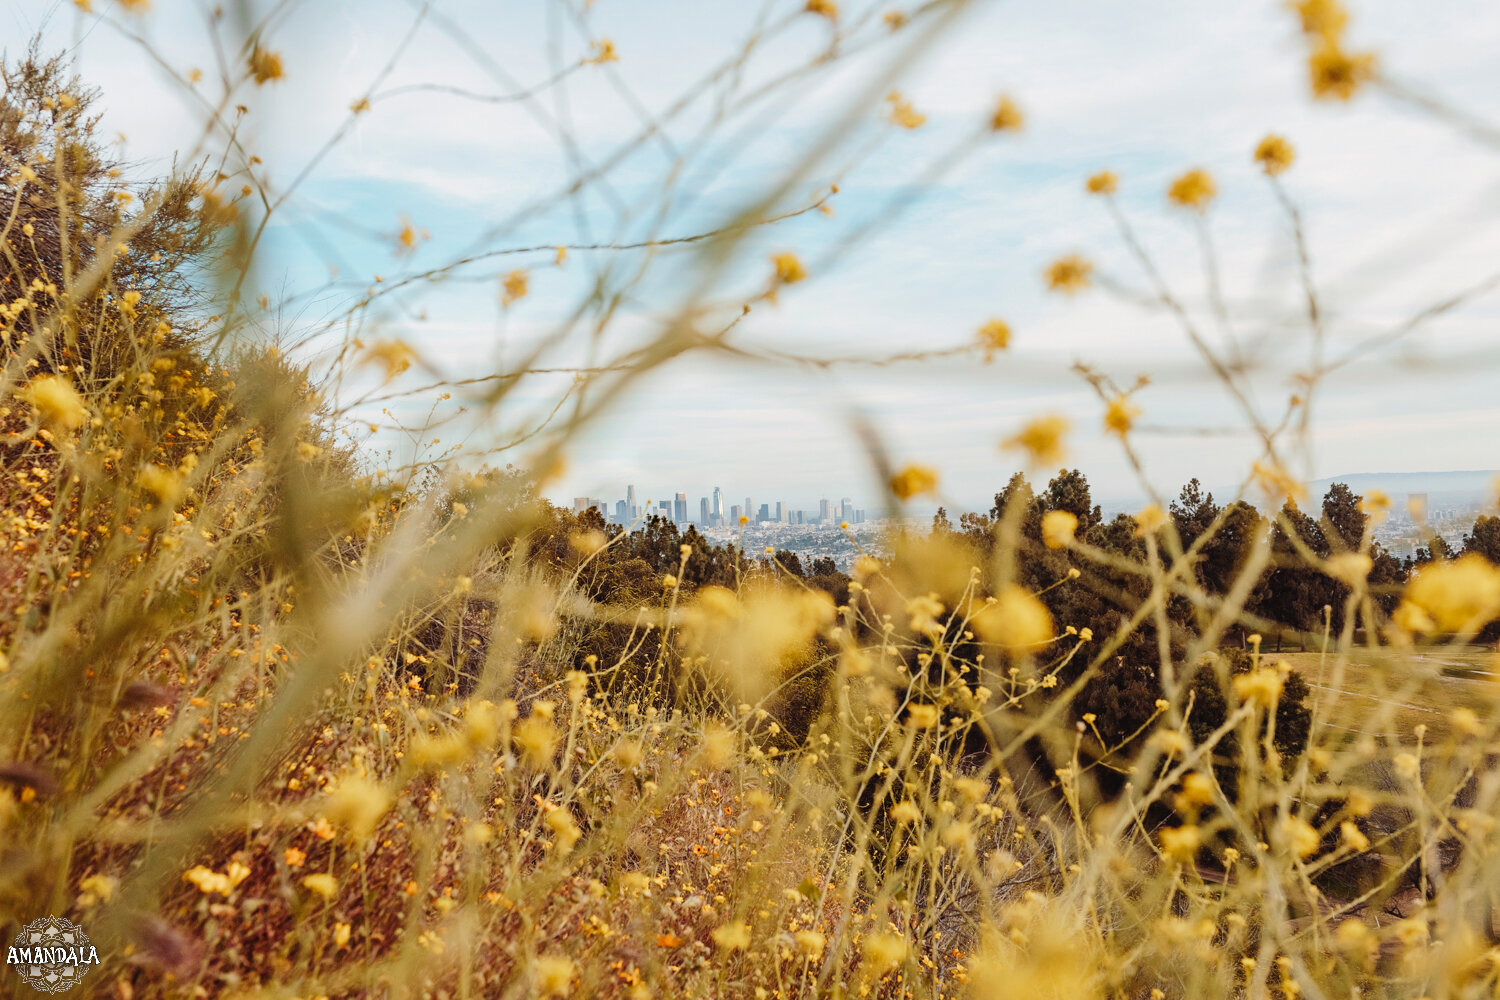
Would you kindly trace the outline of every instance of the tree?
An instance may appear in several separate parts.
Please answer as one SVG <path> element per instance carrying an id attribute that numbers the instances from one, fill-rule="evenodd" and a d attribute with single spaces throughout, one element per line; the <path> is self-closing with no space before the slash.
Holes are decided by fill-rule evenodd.
<path id="1" fill-rule="evenodd" d="M 1488 515 L 1480 515 L 1476 520 L 1471 530 L 1465 537 L 1463 543 L 1463 552 L 1479 554 L 1494 564 L 1500 565 L 1500 516 Z"/>
<path id="2" fill-rule="evenodd" d="M 159 355 L 184 351 L 196 344 L 202 326 L 200 285 L 219 248 L 219 234 L 234 215 L 234 205 L 214 189 L 223 178 L 208 177 L 201 166 L 144 184 L 124 180 L 124 164 L 110 156 L 97 134 L 100 118 L 92 108 L 100 95 L 67 72 L 63 56 L 42 59 L 34 45 L 22 60 L 0 66 L 0 154 L 4 202 L 15 211 L 5 228 L 0 296 L 8 301 L 23 297 L 30 303 L 14 320 L 6 354 L 30 346 L 44 371 L 66 371 L 90 389 L 121 375 L 142 349 Z M 108 265 L 87 285 L 84 278 L 102 257 Z"/>

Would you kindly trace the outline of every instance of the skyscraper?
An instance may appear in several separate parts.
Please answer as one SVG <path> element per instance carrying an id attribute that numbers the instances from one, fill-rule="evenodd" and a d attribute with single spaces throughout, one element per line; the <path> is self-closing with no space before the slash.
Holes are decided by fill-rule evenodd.
<path id="1" fill-rule="evenodd" d="M 787 515 L 784 502 L 778 501 L 775 506 L 775 521 L 779 523 L 787 523 Z"/>
<path id="2" fill-rule="evenodd" d="M 769 504 L 762 503 L 759 508 L 756 517 L 757 522 L 770 522 L 771 516 Z"/>
<path id="3" fill-rule="evenodd" d="M 707 496 L 700 498 L 700 517 L 699 521 L 700 525 L 706 527 L 710 525 L 711 521 L 711 511 L 709 498 Z"/>
<path id="4" fill-rule="evenodd" d="M 738 525 L 740 518 L 742 515 L 742 508 L 738 505 L 732 505 L 730 511 L 730 521 L 731 525 Z"/>
<path id="5" fill-rule="evenodd" d="M 631 519 L 629 515 L 628 505 L 626 500 L 621 500 L 616 502 L 616 512 L 615 519 L 617 523 L 626 524 Z"/>
<path id="6" fill-rule="evenodd" d="M 830 501 L 826 499 L 820 500 L 819 515 L 820 522 L 827 524 L 832 520 L 831 513 L 831 506 Z"/>
<path id="7" fill-rule="evenodd" d="M 744 515 L 749 518 L 753 522 L 756 517 L 756 510 L 751 497 L 746 496 L 743 511 Z"/>
<path id="8" fill-rule="evenodd" d="M 853 521 L 854 509 L 850 498 L 845 497 L 841 499 L 840 505 L 839 518 L 842 521 Z"/>
<path id="9" fill-rule="evenodd" d="M 688 519 L 687 504 L 687 495 L 682 492 L 677 492 L 675 498 L 675 503 L 673 513 L 673 519 L 676 523 L 681 524 L 686 523 Z"/>
<path id="10" fill-rule="evenodd" d="M 627 492 L 625 501 L 627 517 L 632 521 L 636 520 L 639 516 L 639 509 L 637 505 L 636 493 L 634 485 L 628 485 Z"/>

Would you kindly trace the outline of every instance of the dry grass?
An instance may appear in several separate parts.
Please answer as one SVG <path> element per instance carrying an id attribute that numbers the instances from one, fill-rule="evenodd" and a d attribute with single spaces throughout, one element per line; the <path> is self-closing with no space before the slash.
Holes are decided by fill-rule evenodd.
<path id="1" fill-rule="evenodd" d="M 104 957 L 86 988 L 113 997 L 861 997 L 906 998 L 1493 997 L 1500 986 L 1500 728 L 1492 654 L 1473 643 L 1500 611 L 1500 569 L 1475 558 L 1428 566 L 1387 614 L 1370 583 L 1370 531 L 1347 551 L 1295 556 L 1347 594 L 1326 654 L 1252 652 L 1237 674 L 1220 654 L 1228 631 L 1264 627 L 1245 606 L 1271 561 L 1272 522 L 1256 525 L 1233 585 L 1213 594 L 1196 581 L 1194 561 L 1223 518 L 1187 549 L 1158 504 L 1123 525 L 1124 548 L 1096 546 L 1053 515 L 1027 549 L 1019 492 L 968 548 L 947 536 L 894 541 L 890 560 L 860 559 L 844 602 L 764 567 L 737 569 L 733 587 L 685 584 L 708 554 L 686 548 L 638 604 L 595 606 L 586 586 L 613 539 L 536 501 L 566 449 L 644 375 L 686 354 L 832 365 L 743 346 L 730 336 L 744 312 L 817 275 L 794 254 L 745 258 L 747 233 L 824 205 L 828 186 L 797 204 L 828 151 L 812 153 L 714 230 L 596 252 L 685 247 L 706 275 L 747 275 L 748 296 L 685 291 L 650 338 L 598 363 L 594 339 L 637 283 L 593 294 L 524 361 L 468 383 L 440 383 L 541 456 L 514 474 L 479 475 L 458 461 L 376 467 L 350 440 L 369 399 L 417 398 L 418 351 L 379 332 L 400 292 L 459 274 L 494 280 L 507 309 L 529 294 L 528 261 L 563 261 L 553 248 L 504 247 L 373 285 L 308 341 L 250 347 L 262 313 L 239 298 L 278 200 L 228 124 L 238 97 L 296 74 L 272 47 L 270 14 L 226 51 L 200 155 L 222 153 L 222 180 L 191 172 L 133 194 L 94 153 L 76 81 L 34 62 L 5 100 L 6 279 L 27 294 L 4 305 L 0 440 L 0 913 L 9 928 L 51 912 L 79 919 Z M 884 24 L 816 1 L 732 54 L 711 128 L 744 127 L 760 97 L 734 89 L 751 49 L 812 18 L 840 43 L 764 86 L 782 97 L 896 28 L 897 67 L 936 40 L 964 4 L 940 2 Z M 1246 388 L 1142 247 L 1107 174 L 1088 181 L 1140 265 L 1152 301 L 1235 400 Z M 1344 51 L 1334 3 L 1302 4 L 1315 95 L 1347 98 L 1379 81 L 1366 57 Z M 1140 646 L 1159 653 L 1143 724 L 1121 737 L 1074 700 Z M 1241 491 L 1279 503 L 1300 490 L 1288 463 L 1309 441 L 1310 392 L 1273 426 L 1243 414 L 1265 448 Z M 1072 569 L 1042 583 L 1113 595 L 1109 622 L 1057 623 L 1027 580 L 1048 552 L 1066 553 Z M 1004 444 L 1035 469 L 1055 464 L 1067 422 L 1042 415 Z M 1085 371 L 1132 466 L 1135 392 Z M 918 180 L 928 183 L 984 137 L 1009 141 L 1024 119 L 1009 99 Z M 184 285 L 144 278 L 171 246 L 197 246 L 200 302 L 183 304 Z M 873 434 L 864 442 L 897 503 L 936 487 L 935 469 L 891 467 Z M 1281 182 L 1291 147 L 1267 141 L 1256 154 L 1305 254 L 1299 214 Z M 578 377 L 539 424 L 511 404 L 560 368 Z M 1173 183 L 1169 197 L 1205 228 L 1214 180 L 1198 170 Z M 1296 708 L 1294 668 L 1315 684 L 1307 739 L 1275 732 Z M 872 361 L 1008 351 L 1009 328 L 988 323 L 972 345 Z M 1080 292 L 1099 277 L 1081 256 L 1054 263 L 1047 279 L 1058 292 Z M 1314 387 L 1323 330 L 1316 289 L 1305 273 Z M 617 53 L 601 38 L 571 72 L 595 71 Z M 922 113 L 896 95 L 891 125 L 918 129 Z M 599 179 L 584 171 L 554 199 L 560 206 Z M 411 434 L 424 441 L 447 416 L 440 406 Z M 1218 665 L 1212 685 L 1194 686 L 1193 669 Z"/>

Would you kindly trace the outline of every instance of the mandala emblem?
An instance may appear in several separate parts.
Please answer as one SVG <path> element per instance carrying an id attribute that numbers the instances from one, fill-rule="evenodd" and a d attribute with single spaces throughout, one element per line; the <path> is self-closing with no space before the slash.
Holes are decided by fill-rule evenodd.
<path id="1" fill-rule="evenodd" d="M 87 972 L 89 965 L 99 965 L 98 953 L 80 926 L 64 918 L 49 916 L 25 925 L 15 939 L 7 956 L 7 962 L 27 984 L 44 993 L 60 993 L 75 987 Z"/>

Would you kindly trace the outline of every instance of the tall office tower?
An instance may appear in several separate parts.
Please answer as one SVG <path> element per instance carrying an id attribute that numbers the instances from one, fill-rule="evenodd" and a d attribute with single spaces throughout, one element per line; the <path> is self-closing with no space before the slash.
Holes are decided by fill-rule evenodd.
<path id="1" fill-rule="evenodd" d="M 603 520 L 607 522 L 609 517 L 608 512 L 608 505 L 606 500 L 600 499 L 595 499 L 592 504 L 599 512 Z"/>
<path id="2" fill-rule="evenodd" d="M 830 501 L 826 499 L 821 499 L 819 509 L 819 520 L 824 523 L 828 523 L 832 520 L 831 511 L 831 506 Z"/>
<path id="3" fill-rule="evenodd" d="M 716 518 L 722 518 L 724 515 L 723 493 L 721 487 L 715 487 L 712 496 L 712 505 L 711 514 Z"/>
<path id="4" fill-rule="evenodd" d="M 839 516 L 841 521 L 852 521 L 854 509 L 850 498 L 844 497 L 840 503 L 840 512 Z"/>
<path id="5" fill-rule="evenodd" d="M 784 502 L 778 501 L 775 506 L 775 514 L 774 518 L 777 523 L 786 523 L 787 519 L 786 510 Z"/>
<path id="6" fill-rule="evenodd" d="M 864 509 L 856 509 L 854 513 L 854 523 L 861 524 L 865 522 L 866 514 Z"/>
<path id="7" fill-rule="evenodd" d="M 737 526 L 742 513 L 742 508 L 738 505 L 732 505 L 730 509 L 730 524 L 733 526 Z"/>
<path id="8" fill-rule="evenodd" d="M 673 520 L 673 505 L 671 500 L 658 500 L 655 514 L 660 517 L 669 522 Z"/>
<path id="9" fill-rule="evenodd" d="M 639 515 L 639 509 L 637 505 L 636 493 L 634 485 L 628 485 L 625 501 L 628 516 L 633 522 Z"/>
<path id="10" fill-rule="evenodd" d="M 617 523 L 624 524 L 628 522 L 629 516 L 627 501 L 621 500 L 616 502 L 616 512 L 615 519 Z"/>
<path id="11" fill-rule="evenodd" d="M 701 526 L 707 527 L 711 522 L 711 517 L 710 500 L 707 496 L 700 498 L 700 517 L 699 522 Z"/>
<path id="12" fill-rule="evenodd" d="M 676 523 L 681 524 L 686 523 L 688 519 L 687 506 L 687 495 L 682 492 L 676 493 L 673 515 L 673 519 Z"/>
<path id="13" fill-rule="evenodd" d="M 756 520 L 759 522 L 770 522 L 771 516 L 769 504 L 761 504 L 758 510 Z"/>
<path id="14" fill-rule="evenodd" d="M 576 514 L 581 514 L 591 506 L 591 499 L 588 497 L 575 497 L 573 503 L 573 512 Z"/>
<path id="15" fill-rule="evenodd" d="M 753 521 L 755 520 L 756 510 L 751 497 L 747 496 L 744 503 L 743 513 Z"/>

